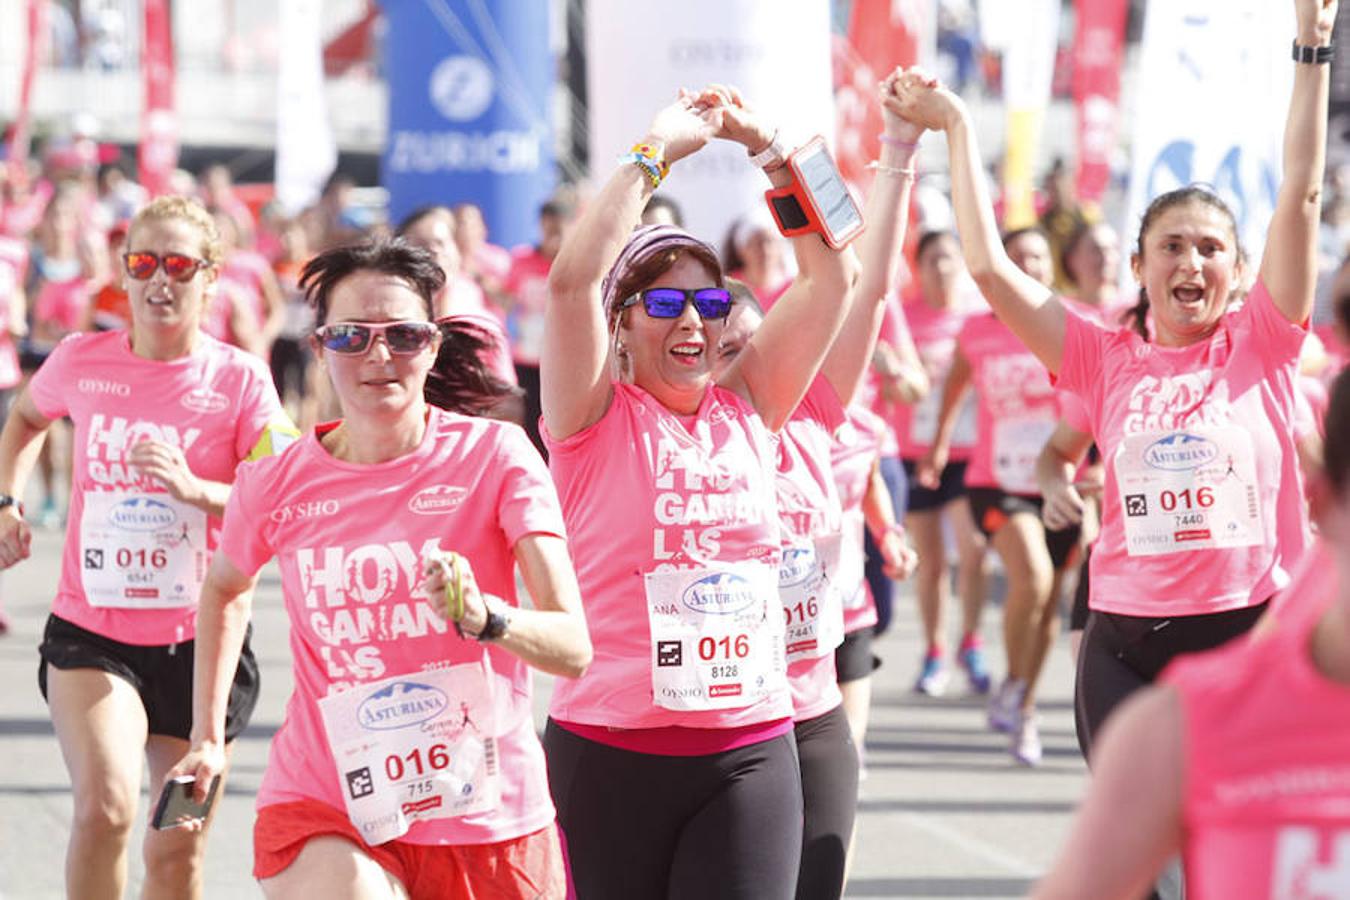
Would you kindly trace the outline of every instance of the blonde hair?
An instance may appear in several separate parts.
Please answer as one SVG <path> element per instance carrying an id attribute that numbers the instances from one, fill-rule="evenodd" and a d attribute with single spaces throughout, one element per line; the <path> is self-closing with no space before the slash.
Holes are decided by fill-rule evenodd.
<path id="1" fill-rule="evenodd" d="M 220 236 L 214 220 L 201 203 L 194 199 L 183 195 L 168 195 L 155 198 L 140 208 L 131 221 L 127 234 L 129 239 L 143 222 L 182 220 L 195 227 L 201 235 L 201 258 L 207 261 L 213 268 L 219 266 L 223 258 Z"/>

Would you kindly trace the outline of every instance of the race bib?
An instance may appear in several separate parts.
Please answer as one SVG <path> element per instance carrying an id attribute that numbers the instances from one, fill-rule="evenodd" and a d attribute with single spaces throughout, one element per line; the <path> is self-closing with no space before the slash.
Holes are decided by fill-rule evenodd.
<path id="1" fill-rule="evenodd" d="M 941 385 L 935 384 L 926 396 L 918 403 L 913 406 L 909 432 L 910 443 L 919 446 L 931 446 L 936 436 L 943 390 Z M 957 419 L 952 431 L 951 446 L 964 448 L 973 446 L 976 440 L 977 422 L 975 397 L 972 392 L 964 398 L 957 412 Z"/>
<path id="2" fill-rule="evenodd" d="M 652 646 L 651 666 L 653 697 L 656 706 L 675 711 L 727 709 L 748 706 L 787 687 L 782 632 L 773 570 L 765 565 L 746 563 L 708 569 L 647 573 L 645 583 Z"/>
<path id="3" fill-rule="evenodd" d="M 88 603 L 95 607 L 148 609 L 196 606 L 208 565 L 206 512 L 165 494 L 141 494 L 118 491 L 91 491 L 84 493 L 84 505 L 79 527 L 82 583 Z"/>
<path id="4" fill-rule="evenodd" d="M 1254 452 L 1250 435 L 1241 427 L 1208 425 L 1165 433 L 1144 433 L 1127 436 L 1115 453 L 1115 470 L 1123 514 L 1127 551 L 1132 556 L 1161 555 L 1196 549 L 1245 547 L 1259 544 L 1264 540 Z"/>
<path id="5" fill-rule="evenodd" d="M 1035 476 L 1036 461 L 1055 428 L 1055 419 L 1033 418 L 1014 418 L 995 421 L 992 448 L 992 473 L 1001 490 L 1011 494 L 1036 495 L 1041 492 Z"/>
<path id="6" fill-rule="evenodd" d="M 785 549 L 779 573 L 779 591 L 785 616 L 787 659 L 789 663 L 804 659 L 815 659 L 833 652 L 844 638 L 843 606 L 838 584 L 834 580 L 837 575 L 841 553 L 841 535 L 835 534 L 816 539 L 813 543 Z"/>
<path id="7" fill-rule="evenodd" d="M 376 845 L 401 837 L 418 821 L 450 818 L 493 809 L 500 803 L 494 711 L 489 678 L 483 664 L 467 663 L 440 670 L 391 677 L 330 695 L 318 701 L 332 751 L 348 817 L 368 844 Z"/>

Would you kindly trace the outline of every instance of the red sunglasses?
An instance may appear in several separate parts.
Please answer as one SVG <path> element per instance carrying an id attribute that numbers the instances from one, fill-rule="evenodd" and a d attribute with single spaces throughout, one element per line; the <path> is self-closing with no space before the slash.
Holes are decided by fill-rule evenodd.
<path id="1" fill-rule="evenodd" d="M 193 278 L 199 269 L 209 266 L 208 261 L 183 254 L 174 253 L 158 254 L 143 251 L 125 253 L 123 257 L 125 268 L 129 277 L 139 281 L 149 280 L 162 264 L 166 276 L 177 282 L 185 282 Z"/>

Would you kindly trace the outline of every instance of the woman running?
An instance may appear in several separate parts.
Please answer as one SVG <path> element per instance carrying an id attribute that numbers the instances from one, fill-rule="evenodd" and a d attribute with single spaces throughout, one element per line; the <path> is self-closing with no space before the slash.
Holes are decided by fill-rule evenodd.
<path id="1" fill-rule="evenodd" d="M 54 349 L 17 400 L 0 437 L 0 567 L 9 568 L 29 555 L 31 534 L 20 502 L 41 441 L 53 421 L 68 415 L 74 424 L 75 450 L 70 520 L 59 585 L 40 649 L 39 684 L 47 701 L 72 784 L 74 814 L 66 861 L 66 889 L 72 897 L 121 897 L 127 877 L 126 852 L 147 761 L 155 790 L 187 748 L 191 717 L 191 679 L 199 592 L 238 463 L 265 454 L 294 437 L 262 361 L 206 337 L 198 328 L 214 283 L 220 252 L 211 218 L 195 201 L 173 196 L 155 199 L 131 223 L 123 262 L 132 313 L 132 330 L 70 336 Z M 149 830 L 144 843 L 146 896 L 196 897 L 201 895 L 204 834 Z M 259 673 L 246 641 L 222 683 L 223 748 L 243 730 L 256 703 Z"/>
<path id="2" fill-rule="evenodd" d="M 710 375 L 731 302 L 716 253 L 709 245 L 670 225 L 633 229 L 666 169 L 719 136 L 743 145 L 777 187 L 793 182 L 774 132 L 730 90 L 709 90 L 697 95 L 686 92 L 655 116 L 647 135 L 608 180 L 566 239 L 551 272 L 543 357 L 543 415 L 551 468 L 562 499 L 597 653 L 588 674 L 555 690 L 545 739 L 551 783 L 579 897 L 594 898 L 668 897 L 791 898 L 802 853 L 802 786 L 793 734 L 793 705 L 785 674 L 783 612 L 777 588 L 781 546 L 774 490 L 777 457 L 769 435 L 783 427 L 806 394 L 849 308 L 852 274 L 843 256 L 811 232 L 791 238 L 801 273 L 720 379 Z"/>
<path id="3" fill-rule="evenodd" d="M 492 401 L 475 388 L 486 375 L 475 351 L 452 341 L 438 360 L 441 334 L 431 315 L 445 277 L 429 253 L 398 240 L 330 249 L 308 263 L 301 282 L 316 311 L 315 350 L 342 410 L 341 421 L 320 426 L 280 457 L 241 470 L 201 599 L 201 648 L 195 678 L 192 750 L 174 772 L 195 775 L 198 795 L 223 770 L 227 675 L 238 657 L 259 568 L 276 556 L 290 622 L 295 690 L 273 744 L 258 799 L 254 835 L 254 873 L 268 897 L 410 898 L 565 897 L 566 880 L 541 749 L 531 721 L 530 667 L 568 677 L 583 672 L 591 656 L 555 493 L 544 465 L 519 427 L 449 411 Z M 517 567 L 535 608 L 519 607 L 514 572 Z"/>
<path id="4" fill-rule="evenodd" d="M 1008 674 L 991 699 L 988 712 L 990 727 L 1011 735 L 1010 752 L 1016 762 L 1032 767 L 1040 762 L 1042 750 L 1035 714 L 1035 686 L 1058 629 L 1057 586 L 1077 553 L 1078 529 L 1047 532 L 1041 520 L 1042 501 L 1036 486 L 1036 461 L 1047 437 L 1054 431 L 1059 410 L 1055 391 L 1042 364 L 992 312 L 969 318 L 957 336 L 957 349 L 944 388 L 933 446 L 918 466 L 919 484 L 935 489 L 947 459 L 960 404 L 973 387 L 977 398 L 977 436 L 964 477 L 974 523 L 1002 558 L 1008 582 L 1002 623 Z M 1050 246 L 1039 229 L 1024 229 L 1004 235 L 1003 247 L 1020 270 L 1048 288 L 1053 280 Z"/>
<path id="5" fill-rule="evenodd" d="M 1312 49 L 1299 55 L 1286 128 L 1283 177 L 1256 283 L 1241 306 L 1230 311 L 1229 301 L 1242 287 L 1243 272 L 1234 216 L 1214 194 L 1193 186 L 1159 196 L 1144 213 L 1132 265 L 1156 335 L 1151 343 L 1132 330 L 1109 331 L 1070 314 L 1046 288 L 1014 267 L 998 243 L 968 114 L 959 99 L 913 72 L 900 81 L 901 112 L 914 122 L 947 131 L 953 172 L 953 198 L 969 266 L 997 314 L 1086 406 L 1106 467 L 1103 527 L 1091 559 L 1091 613 L 1079 659 L 1076 709 L 1080 740 L 1089 751 L 1106 716 L 1129 694 L 1153 681 L 1163 666 L 1177 655 L 1217 646 L 1252 627 L 1275 592 L 1286 584 L 1303 546 L 1305 514 L 1294 439 L 1297 362 L 1311 308 L 1326 128 L 1329 68 Z M 1337 4 L 1331 0 L 1297 0 L 1298 46 L 1329 45 Z"/>
<path id="6" fill-rule="evenodd" d="M 1039 898 L 1133 898 L 1143 893 L 1169 856 L 1184 855 L 1188 898 L 1239 898 L 1345 897 L 1350 891 L 1346 834 L 1350 831 L 1350 783 L 1345 762 L 1350 756 L 1350 512 L 1350 374 L 1341 373 L 1334 387 L 1326 422 L 1325 471 L 1314 488 L 1321 541 L 1308 554 L 1292 583 L 1281 592 L 1271 626 L 1257 637 L 1177 661 L 1162 674 L 1162 683 L 1132 696 L 1109 721 L 1096 750 L 1092 782 L 1062 855 L 1034 894 Z"/>

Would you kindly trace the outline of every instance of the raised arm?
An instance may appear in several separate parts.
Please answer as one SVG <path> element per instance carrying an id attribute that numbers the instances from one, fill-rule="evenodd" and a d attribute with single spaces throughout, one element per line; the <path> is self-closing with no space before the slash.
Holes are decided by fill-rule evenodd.
<path id="1" fill-rule="evenodd" d="M 1317 235 L 1320 219 L 1322 179 L 1324 174 L 1330 76 L 1330 64 L 1295 63 L 1294 84 L 1284 133 L 1282 180 L 1266 239 L 1260 274 L 1275 304 L 1289 321 L 1302 325 L 1311 316 L 1317 272 Z M 1318 48 L 1330 44 L 1338 6 L 1337 0 L 1295 0 L 1298 45 Z"/>
<path id="2" fill-rule="evenodd" d="M 610 337 L 602 304 L 601 284 L 636 226 L 654 188 L 648 175 L 637 164 L 623 163 L 612 175 L 565 238 L 550 271 L 541 358 L 541 401 L 544 424 L 555 439 L 563 439 L 582 430 L 599 420 L 608 408 L 613 393 L 608 364 Z M 643 142 L 662 149 L 666 163 L 673 163 L 704 146 L 717 130 L 718 116 L 699 111 L 695 96 L 683 90 L 677 100 L 657 114 Z"/>
<path id="3" fill-rule="evenodd" d="M 1064 343 L 1065 323 L 1063 307 L 1049 289 L 1019 269 L 1009 258 L 1002 245 L 985 181 L 973 126 L 968 110 L 960 99 L 945 88 L 933 86 L 925 74 L 910 69 L 898 81 L 894 111 L 912 122 L 947 133 L 952 185 L 952 201 L 966 265 L 993 311 L 1053 373 L 1058 373 Z"/>
<path id="4" fill-rule="evenodd" d="M 893 94 L 895 83 L 902 71 L 897 68 L 879 87 L 879 101 L 882 105 L 885 128 L 874 178 L 866 200 L 864 219 L 867 226 L 858 243 L 861 271 L 851 309 L 822 366 L 822 371 L 845 407 L 852 401 L 871 360 L 886 309 L 886 300 L 895 287 L 895 273 L 904 241 L 915 171 L 914 166 L 918 140 L 924 129 L 899 117 L 884 101 Z M 900 330 L 908 341 L 908 330 L 900 313 Z"/>
<path id="5" fill-rule="evenodd" d="M 857 261 L 827 246 L 818 234 L 808 233 L 790 238 L 799 273 L 720 380 L 721 385 L 738 393 L 753 405 L 770 430 L 781 429 L 796 408 L 819 370 L 848 312 L 857 275 Z M 751 152 L 759 152 L 770 145 L 776 134 L 742 104 L 734 89 L 718 88 L 704 94 L 705 98 L 720 96 L 723 102 L 721 136 L 744 145 Z M 789 186 L 792 177 L 785 165 L 765 172 L 774 187 Z"/>

